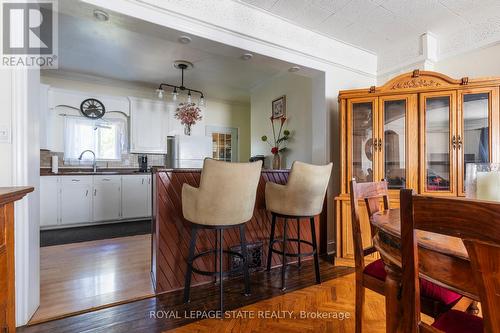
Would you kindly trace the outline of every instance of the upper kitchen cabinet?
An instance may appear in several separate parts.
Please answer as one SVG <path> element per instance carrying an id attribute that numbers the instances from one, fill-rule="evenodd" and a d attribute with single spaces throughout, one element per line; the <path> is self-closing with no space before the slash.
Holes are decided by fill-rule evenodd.
<path id="1" fill-rule="evenodd" d="M 167 138 L 169 131 L 169 113 L 167 104 L 163 102 L 159 101 L 129 97 L 130 103 L 130 153 L 154 153 L 163 154 L 167 153 Z"/>
<path id="2" fill-rule="evenodd" d="M 58 88 L 49 87 L 42 90 L 40 101 L 41 101 L 42 118 L 40 128 L 41 148 L 48 149 L 53 151 L 64 152 L 64 129 L 66 116 L 81 116 L 80 107 L 83 101 L 89 98 L 94 98 L 100 101 L 104 105 L 106 112 L 103 119 L 116 119 L 127 120 L 130 113 L 130 109 L 129 100 L 125 97 L 94 94 L 81 91 L 62 89 Z"/>

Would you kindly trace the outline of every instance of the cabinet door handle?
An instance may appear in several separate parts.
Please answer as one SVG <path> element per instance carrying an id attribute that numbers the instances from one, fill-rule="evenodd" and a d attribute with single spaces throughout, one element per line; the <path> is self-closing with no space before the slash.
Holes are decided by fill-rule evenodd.
<path id="1" fill-rule="evenodd" d="M 104 178 L 101 180 L 105 181 L 109 181 L 112 179 L 108 178 Z"/>
<path id="2" fill-rule="evenodd" d="M 89 191 L 87 189 L 86 192 L 86 198 L 88 195 Z"/>
<path id="3" fill-rule="evenodd" d="M 454 151 L 456 148 L 456 137 L 454 134 L 452 137 L 452 145 Z"/>
<path id="4" fill-rule="evenodd" d="M 142 178 L 142 184 L 144 184 L 144 178 Z"/>
<path id="5" fill-rule="evenodd" d="M 97 191 L 98 190 L 94 189 L 94 196 L 96 196 Z"/>
<path id="6" fill-rule="evenodd" d="M 81 180 L 77 179 L 72 179 L 72 182 L 78 182 Z"/>
<path id="7" fill-rule="evenodd" d="M 378 140 L 379 151 L 381 152 L 382 150 L 382 140 L 380 137 Z"/>
<path id="8" fill-rule="evenodd" d="M 459 134 L 458 139 L 458 149 L 460 150 L 462 146 L 462 142 L 463 144 L 461 136 Z"/>

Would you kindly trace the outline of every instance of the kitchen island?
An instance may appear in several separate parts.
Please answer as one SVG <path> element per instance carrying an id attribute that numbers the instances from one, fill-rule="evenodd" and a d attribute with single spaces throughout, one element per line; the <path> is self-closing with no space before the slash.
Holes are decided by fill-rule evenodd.
<path id="1" fill-rule="evenodd" d="M 198 187 L 201 173 L 201 169 L 153 169 L 153 219 L 152 252 L 152 278 L 156 294 L 182 289 L 184 285 L 184 277 L 186 272 L 188 249 L 190 237 L 190 223 L 183 218 L 181 196 L 182 187 L 184 183 Z M 253 256 L 249 264 L 252 271 L 265 269 L 266 264 L 271 224 L 271 214 L 265 210 L 265 183 L 269 181 L 281 184 L 286 184 L 290 170 L 262 170 L 257 192 L 256 201 L 253 217 L 246 225 L 246 235 L 249 252 Z M 215 247 L 215 230 L 200 230 L 195 251 L 199 253 Z M 323 252 L 326 223 L 326 207 L 323 214 L 315 218 L 317 234 L 317 240 L 320 245 L 320 252 Z M 224 247 L 239 251 L 239 235 L 238 228 L 226 230 L 224 238 Z M 195 267 L 202 270 L 209 271 L 214 269 L 213 256 L 207 256 L 195 261 Z M 192 286 L 204 284 L 213 281 L 213 277 L 192 274 Z M 287 238 L 297 238 L 297 223 L 288 223 Z M 224 260 L 225 271 L 229 265 L 234 266 L 240 264 L 236 257 L 227 258 L 225 255 Z M 310 228 L 302 227 L 300 239 L 311 240 Z M 277 237 L 282 237 L 283 220 L 278 218 L 276 229 Z M 281 266 L 281 257 L 277 254 L 273 254 L 272 261 L 272 267 Z M 287 252 L 297 252 L 297 244 L 287 244 Z M 301 252 L 310 252 L 310 247 L 302 245 Z M 300 223 L 309 223 L 309 219 L 305 219 Z M 287 263 L 293 262 L 293 258 L 288 258 Z M 313 257 L 307 257 L 302 260 L 309 260 Z"/>

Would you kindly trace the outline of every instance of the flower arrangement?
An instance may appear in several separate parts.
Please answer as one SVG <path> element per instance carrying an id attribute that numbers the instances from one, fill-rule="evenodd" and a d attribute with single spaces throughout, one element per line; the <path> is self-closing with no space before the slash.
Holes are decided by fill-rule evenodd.
<path id="1" fill-rule="evenodd" d="M 269 144 L 271 148 L 271 152 L 273 155 L 273 169 L 281 169 L 281 159 L 279 153 L 285 151 L 287 148 L 286 144 L 289 139 L 291 134 L 288 129 L 283 129 L 285 123 L 287 119 L 286 117 L 282 117 L 277 119 L 273 119 L 273 117 L 270 118 L 273 132 L 273 139 L 272 143 L 266 135 L 261 137 L 261 140 Z M 276 136 L 275 121 L 279 119 L 280 123 L 280 126 Z"/>
<path id="2" fill-rule="evenodd" d="M 187 136 L 191 134 L 191 126 L 195 124 L 198 121 L 202 120 L 201 109 L 197 107 L 195 103 L 180 103 L 175 113 L 175 118 L 181 121 L 181 124 L 184 125 L 184 132 Z"/>

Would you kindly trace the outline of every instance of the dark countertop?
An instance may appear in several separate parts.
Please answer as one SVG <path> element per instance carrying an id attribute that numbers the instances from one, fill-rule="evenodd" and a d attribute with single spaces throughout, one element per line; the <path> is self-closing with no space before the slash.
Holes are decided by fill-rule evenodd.
<path id="1" fill-rule="evenodd" d="M 188 172 L 186 173 L 193 172 L 200 172 L 203 170 L 200 168 L 174 168 L 156 167 L 152 167 L 151 170 L 152 173 L 165 172 Z M 265 173 L 268 172 L 284 172 L 289 173 L 291 169 L 281 169 L 277 170 L 273 169 L 262 169 L 261 171 Z"/>
<path id="2" fill-rule="evenodd" d="M 98 168 L 96 173 L 93 172 L 92 168 L 59 168 L 58 173 L 56 174 L 51 172 L 51 168 L 40 168 L 40 176 L 61 176 L 92 175 L 121 175 L 150 174 L 150 171 L 146 172 L 141 172 L 136 168 Z"/>

